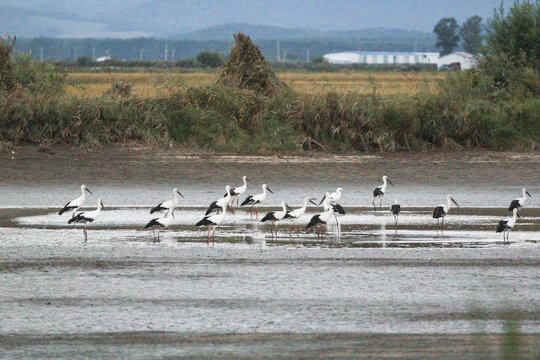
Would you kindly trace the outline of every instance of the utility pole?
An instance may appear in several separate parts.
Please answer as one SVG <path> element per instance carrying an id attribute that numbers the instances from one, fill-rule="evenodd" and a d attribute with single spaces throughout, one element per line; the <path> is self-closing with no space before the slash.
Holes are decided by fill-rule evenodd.
<path id="1" fill-rule="evenodd" d="M 92 60 L 95 61 L 96 57 L 96 53 L 95 44 L 93 44 L 92 51 Z"/>
<path id="2" fill-rule="evenodd" d="M 143 55 L 145 50 L 141 48 L 140 51 L 139 61 L 143 61 Z"/>
<path id="3" fill-rule="evenodd" d="M 276 61 L 279 62 L 280 62 L 280 43 L 278 39 L 277 42 L 277 56 Z"/>
<path id="4" fill-rule="evenodd" d="M 172 49 L 171 60 L 172 62 L 174 60 L 175 56 L 175 49 Z"/>
<path id="5" fill-rule="evenodd" d="M 107 49 L 106 52 L 107 56 L 110 57 L 110 49 Z"/>
<path id="6" fill-rule="evenodd" d="M 167 39 L 165 43 L 164 56 L 164 61 L 167 62 L 168 60 L 168 42 Z"/>

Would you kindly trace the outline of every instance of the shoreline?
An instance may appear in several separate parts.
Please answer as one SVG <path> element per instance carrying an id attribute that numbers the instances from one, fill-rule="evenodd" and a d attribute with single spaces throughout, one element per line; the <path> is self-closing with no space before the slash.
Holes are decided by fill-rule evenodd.
<path id="1" fill-rule="evenodd" d="M 0 174 L 0 185 L 32 185 L 77 184 L 91 179 L 99 184 L 161 184 L 177 182 L 179 177 L 185 182 L 199 183 L 203 181 L 209 184 L 227 182 L 219 179 L 236 179 L 245 174 L 257 174 L 257 177 L 301 183 L 303 179 L 318 183 L 342 183 L 379 182 L 382 175 L 386 174 L 399 183 L 432 184 L 482 184 L 535 187 L 537 183 L 530 183 L 540 177 L 540 152 L 496 152 L 483 150 L 462 152 L 440 152 L 334 154 L 310 153 L 295 155 L 250 156 L 215 153 L 193 148 L 154 149 L 145 147 L 114 146 L 88 150 L 64 146 L 56 146 L 43 151 L 35 146 L 18 146 L 0 154 L 0 164 L 4 169 Z"/>

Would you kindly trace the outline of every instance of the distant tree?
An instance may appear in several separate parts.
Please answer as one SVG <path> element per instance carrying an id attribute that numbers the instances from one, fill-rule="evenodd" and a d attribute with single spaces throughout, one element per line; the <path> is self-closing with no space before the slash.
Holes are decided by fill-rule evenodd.
<path id="1" fill-rule="evenodd" d="M 526 65 L 533 66 L 537 71 L 540 70 L 540 0 L 527 2 L 516 2 L 506 15 L 502 4 L 499 9 L 495 11 L 494 16 L 488 20 L 488 25 L 484 55 L 493 58 L 503 58 L 508 62 L 516 66 L 521 66 Z"/>
<path id="2" fill-rule="evenodd" d="M 206 66 L 213 67 L 218 67 L 222 65 L 223 65 L 223 60 L 219 54 L 215 52 L 205 51 L 203 51 L 197 55 L 196 60 L 200 63 Z"/>
<path id="3" fill-rule="evenodd" d="M 464 49 L 468 52 L 472 54 L 477 54 L 480 50 L 481 45 L 482 41 L 482 18 L 476 15 L 466 20 L 464 24 L 460 28 L 459 34 L 461 38 Z"/>
<path id="4" fill-rule="evenodd" d="M 455 18 L 444 18 L 439 21 L 435 27 L 434 31 L 437 35 L 437 41 L 435 46 L 441 48 L 442 46 L 442 51 L 440 51 L 440 56 L 445 55 L 451 53 L 458 43 L 460 38 L 457 32 L 459 27 Z"/>
<path id="5" fill-rule="evenodd" d="M 294 53 L 291 52 L 286 54 L 286 60 L 289 61 L 296 61 L 300 58 Z"/>
<path id="6" fill-rule="evenodd" d="M 94 63 L 93 62 L 92 58 L 88 57 L 78 57 L 76 61 L 76 65 L 79 66 L 90 66 Z"/>

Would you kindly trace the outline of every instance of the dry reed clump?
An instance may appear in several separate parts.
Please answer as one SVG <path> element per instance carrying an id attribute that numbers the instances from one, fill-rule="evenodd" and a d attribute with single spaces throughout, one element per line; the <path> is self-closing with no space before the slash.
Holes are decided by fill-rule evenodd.
<path id="1" fill-rule="evenodd" d="M 111 87 L 107 90 L 105 94 L 111 95 L 115 95 L 123 97 L 126 97 L 131 95 L 133 86 L 132 84 L 128 82 L 123 80 L 119 80 L 111 84 Z"/>
<path id="2" fill-rule="evenodd" d="M 231 50 L 227 61 L 225 65 L 219 69 L 217 83 L 224 86 L 250 90 L 266 95 L 274 95 L 282 89 L 287 87 L 276 75 L 267 63 L 259 48 L 253 44 L 249 36 L 242 33 L 234 34 L 235 43 Z"/>

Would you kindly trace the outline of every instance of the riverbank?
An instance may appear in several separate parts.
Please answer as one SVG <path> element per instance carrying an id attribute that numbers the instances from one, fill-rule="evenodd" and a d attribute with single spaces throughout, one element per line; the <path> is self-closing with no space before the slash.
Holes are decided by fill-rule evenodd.
<path id="1" fill-rule="evenodd" d="M 169 150 L 126 146 L 103 147 L 87 150 L 76 147 L 56 146 L 43 151 L 34 146 L 21 146 L 0 154 L 0 165 L 4 169 L 0 174 L 0 185 L 75 185 L 86 182 L 98 185 L 159 184 L 196 183 L 203 182 L 209 185 L 237 182 L 244 175 L 249 175 L 256 184 L 271 179 L 276 183 L 301 183 L 308 180 L 312 183 L 343 184 L 379 183 L 381 175 L 386 174 L 398 184 L 479 185 L 523 186 L 536 187 L 540 174 L 540 152 L 495 152 L 489 151 L 449 152 L 439 151 L 404 153 L 381 153 L 334 155 L 317 152 L 307 152 L 301 156 L 241 156 L 217 153 L 196 148 L 182 147 Z"/>

